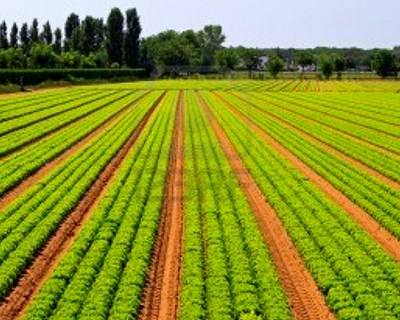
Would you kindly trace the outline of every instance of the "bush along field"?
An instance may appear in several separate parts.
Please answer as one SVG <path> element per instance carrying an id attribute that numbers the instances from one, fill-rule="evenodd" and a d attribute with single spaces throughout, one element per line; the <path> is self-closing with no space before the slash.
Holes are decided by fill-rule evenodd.
<path id="1" fill-rule="evenodd" d="M 397 81 L 328 81 L 287 79 L 262 81 L 242 80 L 166 80 L 81 86 L 18 94 L 0 97 L 0 319 L 42 320 L 46 319 L 237 320 L 337 319 L 342 320 L 394 320 L 400 318 L 400 86 Z"/>

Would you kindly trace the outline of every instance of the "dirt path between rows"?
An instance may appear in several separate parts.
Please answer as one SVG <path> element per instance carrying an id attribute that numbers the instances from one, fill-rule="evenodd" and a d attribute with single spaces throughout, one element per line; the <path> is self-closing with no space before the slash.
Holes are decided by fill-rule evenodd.
<path id="1" fill-rule="evenodd" d="M 273 101 L 257 96 L 258 97 L 252 96 L 252 97 L 269 104 L 271 104 L 279 108 L 296 115 L 311 122 L 315 122 L 325 127 L 329 130 L 334 134 L 339 133 L 343 135 L 347 138 L 362 144 L 389 156 L 396 159 L 400 159 L 400 151 L 393 150 L 388 147 L 379 144 L 365 139 L 358 136 L 350 132 L 347 132 L 331 125 L 319 120 L 316 118 L 312 118 L 303 114 L 300 112 L 294 111 L 286 108 Z M 247 102 L 248 104 L 252 105 L 260 110 L 265 110 L 258 106 L 233 93 L 230 93 L 237 98 Z"/>
<path id="2" fill-rule="evenodd" d="M 183 241 L 183 193 L 184 139 L 184 99 L 182 91 L 179 97 L 176 116 L 173 143 L 170 151 L 169 170 L 165 191 L 163 208 L 159 233 L 157 238 L 153 255 L 153 259 L 142 301 L 142 308 L 140 316 L 140 320 L 175 320 L 178 316 L 179 299 Z"/>
<path id="3" fill-rule="evenodd" d="M 137 127 L 133 131 L 129 138 L 86 193 L 72 212 L 68 216 L 46 245 L 40 254 L 36 257 L 31 265 L 20 279 L 18 284 L 0 306 L 0 320 L 7 320 L 19 318 L 23 315 L 26 308 L 45 282 L 48 279 L 60 260 L 72 245 L 85 223 L 90 217 L 101 196 L 105 194 L 107 187 L 112 181 L 120 165 L 125 158 L 145 127 L 154 111 L 163 99 L 165 95 L 165 91 L 153 104 L 147 112 Z"/>
<path id="4" fill-rule="evenodd" d="M 268 111 L 259 108 L 247 101 L 238 96 L 234 95 L 239 99 L 256 107 L 260 112 L 264 113 L 269 116 L 275 120 L 280 124 L 285 127 L 295 132 L 307 140 L 321 147 L 331 154 L 340 158 L 345 161 L 350 163 L 356 167 L 362 170 L 367 172 L 373 176 L 377 178 L 391 187 L 395 189 L 400 190 L 400 183 L 384 175 L 378 171 L 372 168 L 360 161 L 352 157 L 347 155 L 321 139 L 309 133 L 305 130 L 297 127 L 292 124 L 288 121 L 279 117 L 272 113 Z M 225 104 L 229 104 L 234 108 L 232 104 L 223 97 L 217 93 L 215 93 Z"/>
<path id="5" fill-rule="evenodd" d="M 13 201 L 27 191 L 30 187 L 38 182 L 51 172 L 55 168 L 71 157 L 72 155 L 90 145 L 92 141 L 102 134 L 106 130 L 111 127 L 121 119 L 129 110 L 133 106 L 143 98 L 148 92 L 134 100 L 115 114 L 105 120 L 96 128 L 83 138 L 54 159 L 48 162 L 31 175 L 23 180 L 21 183 L 9 191 L 0 198 L 0 212 Z"/>
<path id="6" fill-rule="evenodd" d="M 262 139 L 288 160 L 296 168 L 305 176 L 324 192 L 331 199 L 338 205 L 362 228 L 381 245 L 383 249 L 393 256 L 396 261 L 400 262 L 400 242 L 387 230 L 382 226 L 372 217 L 360 207 L 353 202 L 337 189 L 328 181 L 317 173 L 310 167 L 298 158 L 289 150 L 283 146 L 252 120 L 227 101 L 222 100 L 231 111 L 241 119 L 246 121 L 247 125 Z"/>
<path id="7" fill-rule="evenodd" d="M 248 171 L 225 132 L 218 122 L 207 104 L 202 97 L 198 95 L 200 103 L 205 112 L 225 154 L 231 165 L 254 213 L 265 240 L 268 246 L 277 269 L 278 275 L 289 300 L 295 319 L 302 320 L 323 320 L 336 319 L 330 311 L 325 302 L 323 297 L 310 273 L 307 269 L 300 255 L 286 231 L 273 207 L 269 203 Z"/>

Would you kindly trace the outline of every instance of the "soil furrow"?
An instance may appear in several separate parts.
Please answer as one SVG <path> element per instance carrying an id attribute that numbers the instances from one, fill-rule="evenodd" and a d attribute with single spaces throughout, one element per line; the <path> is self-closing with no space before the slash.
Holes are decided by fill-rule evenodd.
<path id="1" fill-rule="evenodd" d="M 47 163 L 27 178 L 26 178 L 18 185 L 9 191 L 0 198 L 0 211 L 2 210 L 13 201 L 24 193 L 26 190 L 39 181 L 55 168 L 68 159 L 75 153 L 89 145 L 96 137 L 100 135 L 108 128 L 112 126 L 122 118 L 129 110 L 133 105 L 140 101 L 142 98 L 150 92 L 146 92 L 145 94 L 137 98 L 109 118 L 104 121 L 96 128 L 82 139 L 55 158 Z"/>
<path id="2" fill-rule="evenodd" d="M 261 230 L 264 238 L 268 246 L 277 269 L 278 275 L 285 291 L 287 295 L 295 318 L 299 320 L 324 319 L 324 320 L 335 319 L 334 315 L 330 311 L 325 302 L 323 297 L 310 273 L 307 269 L 300 255 L 286 231 L 273 207 L 269 204 L 256 183 L 248 171 L 225 132 L 218 122 L 204 99 L 199 95 L 199 101 L 207 116 L 224 152 L 225 153 L 254 213 Z"/>
<path id="3" fill-rule="evenodd" d="M 284 119 L 277 116 L 269 111 L 258 109 L 260 111 L 266 114 L 271 117 L 283 126 L 289 129 L 294 131 L 301 136 L 307 140 L 321 147 L 325 150 L 331 154 L 340 158 L 345 161 L 350 163 L 356 167 L 367 172 L 373 176 L 377 178 L 391 187 L 395 189 L 400 190 L 400 183 L 384 175 L 378 171 L 374 169 L 360 161 L 352 157 L 347 155 L 341 151 L 337 149 L 332 145 L 324 141 L 320 138 L 309 133 L 305 130 L 292 124 L 288 121 Z M 236 110 L 236 109 L 232 104 L 219 94 L 215 92 L 215 95 L 227 105 L 229 105 Z"/>
<path id="4" fill-rule="evenodd" d="M 169 167 L 169 173 L 166 184 L 160 227 L 154 250 L 152 264 L 148 276 L 147 282 L 142 301 L 141 320 L 176 320 L 178 313 L 180 282 L 182 251 L 183 231 L 183 163 L 184 153 L 183 149 L 184 115 L 184 106 L 183 93 L 181 92 L 179 98 L 176 115 L 173 143 L 170 154 Z"/>
<path id="5" fill-rule="evenodd" d="M 46 245 L 40 254 L 36 257 L 31 265 L 20 279 L 18 284 L 0 306 L 0 319 L 5 320 L 20 318 L 32 299 L 42 286 L 46 279 L 48 279 L 60 260 L 69 249 L 83 226 L 85 221 L 90 217 L 101 196 L 105 193 L 107 186 L 111 183 L 114 176 L 120 165 L 125 158 L 145 127 L 154 111 L 163 99 L 165 95 L 165 91 L 152 105 L 130 137 L 102 172 L 99 177 L 85 194 L 72 212 L 68 216 Z"/>
<path id="6" fill-rule="evenodd" d="M 400 262 L 400 242 L 387 230 L 382 226 L 372 217 L 360 207 L 353 202 L 345 195 L 337 189 L 328 181 L 317 173 L 310 167 L 298 158 L 289 150 L 283 146 L 252 120 L 228 102 L 226 104 L 229 109 L 241 119 L 243 119 L 248 125 L 257 135 L 287 159 L 296 168 L 305 176 L 317 186 L 344 210 L 357 223 L 377 241 L 382 247 L 386 251 L 393 256 L 396 261 Z"/>

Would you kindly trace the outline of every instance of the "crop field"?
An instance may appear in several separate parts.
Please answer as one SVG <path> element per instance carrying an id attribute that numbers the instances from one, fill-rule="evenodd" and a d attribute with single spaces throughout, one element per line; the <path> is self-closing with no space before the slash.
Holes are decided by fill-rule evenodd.
<path id="1" fill-rule="evenodd" d="M 391 320 L 400 319 L 400 81 L 236 80 L 167 80 L 70 87 L 0 97 L 0 319 L 42 320 L 46 319 L 181 320 Z"/>

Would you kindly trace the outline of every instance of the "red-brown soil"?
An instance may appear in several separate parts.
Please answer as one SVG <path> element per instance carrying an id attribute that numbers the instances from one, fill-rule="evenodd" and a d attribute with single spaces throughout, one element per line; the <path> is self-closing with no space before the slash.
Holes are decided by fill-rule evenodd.
<path id="1" fill-rule="evenodd" d="M 21 278 L 14 289 L 0 306 L 0 319 L 3 320 L 15 319 L 23 315 L 24 310 L 41 287 L 46 279 L 49 277 L 59 261 L 68 250 L 89 217 L 103 192 L 110 183 L 117 170 L 140 135 L 149 120 L 155 109 L 160 103 L 165 95 L 165 92 L 151 107 L 145 115 L 139 125 L 133 131 L 131 135 L 116 155 L 110 162 L 87 192 L 73 211 L 69 215 L 52 237 Z"/>
<path id="2" fill-rule="evenodd" d="M 72 156 L 72 155 L 90 145 L 92 141 L 102 134 L 106 129 L 111 127 L 123 117 L 129 110 L 132 106 L 144 97 L 140 96 L 125 107 L 107 119 L 91 132 L 81 140 L 66 150 L 60 155 L 47 163 L 30 176 L 22 181 L 21 183 L 12 189 L 0 198 L 0 211 L 2 210 L 13 201 L 20 196 L 29 188 L 41 180 L 55 168 L 60 165 Z"/>
<path id="3" fill-rule="evenodd" d="M 173 143 L 171 148 L 169 164 L 169 173 L 166 184 L 162 214 L 160 227 L 154 250 L 152 263 L 147 281 L 147 286 L 144 292 L 140 319 L 145 320 L 176 320 L 178 315 L 181 265 L 182 251 L 183 227 L 183 169 L 184 153 L 183 149 L 184 119 L 184 105 L 183 94 L 181 91 L 178 103 L 175 124 Z"/>
<path id="4" fill-rule="evenodd" d="M 261 231 L 268 246 L 277 269 L 278 275 L 289 300 L 295 319 L 301 320 L 322 319 L 327 320 L 335 318 L 327 306 L 321 293 L 286 231 L 273 207 L 269 203 L 246 168 L 223 129 L 217 121 L 205 101 L 199 95 L 199 101 L 207 115 L 217 137 L 245 194 L 258 222 Z"/>
<path id="5" fill-rule="evenodd" d="M 389 231 L 384 228 L 374 219 L 370 215 L 344 195 L 341 191 L 337 190 L 334 186 L 295 156 L 294 154 L 278 142 L 249 118 L 228 102 L 223 100 L 230 110 L 239 117 L 245 120 L 249 127 L 260 137 L 282 155 L 291 162 L 291 164 L 299 170 L 305 176 L 324 192 L 345 211 L 349 214 L 349 216 L 365 230 L 390 254 L 398 261 L 400 262 L 400 243 Z"/>

